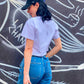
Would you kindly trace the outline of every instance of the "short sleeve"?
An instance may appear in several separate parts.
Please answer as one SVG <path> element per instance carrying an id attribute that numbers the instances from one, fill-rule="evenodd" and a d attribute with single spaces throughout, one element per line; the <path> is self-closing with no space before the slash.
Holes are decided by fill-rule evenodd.
<path id="1" fill-rule="evenodd" d="M 60 37 L 59 33 L 59 29 L 58 31 L 59 27 L 58 26 L 54 21 L 53 26 L 55 29 L 54 36 L 53 34 L 53 39 L 56 39 Z"/>
<path id="2" fill-rule="evenodd" d="M 29 19 L 25 24 L 22 31 L 21 36 L 22 36 L 28 39 L 33 40 L 34 40 L 34 27 L 31 21 Z"/>

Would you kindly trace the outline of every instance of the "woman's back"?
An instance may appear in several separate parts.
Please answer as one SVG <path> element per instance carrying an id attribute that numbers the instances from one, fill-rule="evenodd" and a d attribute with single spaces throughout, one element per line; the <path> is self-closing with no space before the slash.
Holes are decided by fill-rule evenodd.
<path id="1" fill-rule="evenodd" d="M 47 20 L 43 22 L 40 16 L 35 16 L 37 17 L 34 17 L 28 20 L 25 25 L 23 29 L 25 30 L 22 32 L 22 37 L 24 34 L 25 37 L 29 39 L 34 40 L 33 50 L 32 55 L 42 56 L 46 54 L 48 50 L 49 45 L 52 39 L 60 37 L 59 36 L 59 35 L 57 31 L 58 31 L 58 27 L 56 23 L 52 20 L 47 21 Z"/>

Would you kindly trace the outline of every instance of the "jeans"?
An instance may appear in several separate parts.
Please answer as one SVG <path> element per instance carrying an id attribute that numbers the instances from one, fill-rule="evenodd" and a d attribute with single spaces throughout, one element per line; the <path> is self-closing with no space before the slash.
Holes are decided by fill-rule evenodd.
<path id="1" fill-rule="evenodd" d="M 50 84 L 50 83 L 52 79 L 52 75 L 50 63 L 49 58 L 44 56 L 42 57 L 32 56 L 30 65 L 29 74 L 30 80 L 32 84 Z M 24 74 L 23 75 L 24 67 L 24 57 L 20 64 L 20 66 L 19 73 L 20 71 L 17 84 L 23 84 L 23 80 Z"/>

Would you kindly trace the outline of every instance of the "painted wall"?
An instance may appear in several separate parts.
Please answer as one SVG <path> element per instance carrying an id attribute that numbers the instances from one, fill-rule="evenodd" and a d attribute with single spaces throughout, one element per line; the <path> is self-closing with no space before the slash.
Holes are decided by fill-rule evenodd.
<path id="1" fill-rule="evenodd" d="M 51 82 L 51 84 L 84 84 L 84 17 L 84 0 L 46 0 L 47 5 L 53 16 L 52 18 L 59 26 L 60 35 L 62 42 L 62 46 L 63 46 L 62 50 L 51 58 L 50 59 L 52 70 L 53 78 Z M 0 0 L 0 84 L 16 84 L 19 72 L 19 65 L 23 57 L 24 44 L 25 40 L 24 38 L 20 36 L 20 34 L 24 25 L 25 21 L 30 18 L 30 17 L 26 11 L 22 11 L 21 8 L 25 3 L 24 0 Z M 49 48 L 50 51 L 54 46 L 55 45 L 53 41 L 51 41 Z"/>

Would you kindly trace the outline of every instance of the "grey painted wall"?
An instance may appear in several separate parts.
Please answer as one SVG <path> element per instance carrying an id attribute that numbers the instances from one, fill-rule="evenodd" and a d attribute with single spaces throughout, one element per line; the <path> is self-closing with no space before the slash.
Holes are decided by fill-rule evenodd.
<path id="1" fill-rule="evenodd" d="M 53 78 L 51 82 L 51 84 L 84 84 L 84 17 L 84 0 L 46 0 L 47 5 L 53 16 L 52 18 L 59 26 L 60 35 L 62 42 L 63 47 L 62 50 L 51 58 L 50 59 L 52 70 Z M 22 11 L 20 8 L 25 4 L 24 0 L 0 0 L 0 84 L 16 84 L 19 72 L 19 65 L 23 57 L 24 43 L 24 38 L 20 36 L 20 34 L 24 25 L 25 21 L 30 17 L 27 13 L 26 11 Z M 49 48 L 50 51 L 54 46 L 54 42 L 52 40 Z"/>

